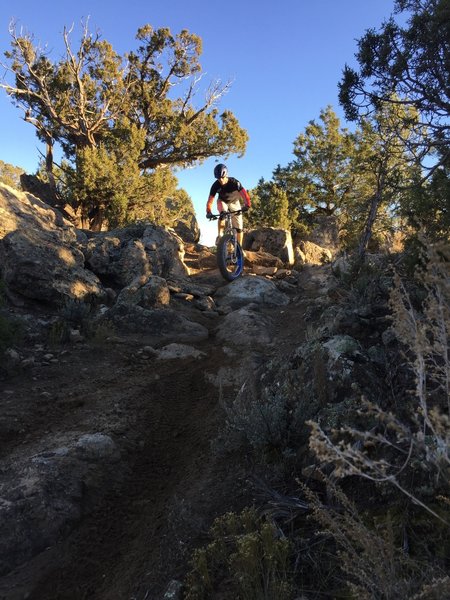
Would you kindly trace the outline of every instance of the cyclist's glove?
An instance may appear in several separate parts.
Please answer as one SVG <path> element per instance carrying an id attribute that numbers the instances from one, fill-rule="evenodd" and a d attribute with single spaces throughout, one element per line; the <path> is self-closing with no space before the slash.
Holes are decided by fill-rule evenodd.
<path id="1" fill-rule="evenodd" d="M 206 218 L 209 220 L 211 220 L 213 217 L 212 213 L 208 211 L 206 214 Z"/>
<path id="2" fill-rule="evenodd" d="M 249 210 L 249 206 L 245 205 L 243 207 L 242 205 L 241 211 L 243 212 L 247 212 Z"/>

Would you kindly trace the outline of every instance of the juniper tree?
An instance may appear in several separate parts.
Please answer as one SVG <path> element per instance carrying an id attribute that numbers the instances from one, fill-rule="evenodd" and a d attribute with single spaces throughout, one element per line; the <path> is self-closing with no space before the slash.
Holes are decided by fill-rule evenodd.
<path id="1" fill-rule="evenodd" d="M 382 24 L 379 30 L 369 29 L 358 42 L 357 60 L 359 64 L 358 70 L 345 65 L 342 79 L 339 85 L 339 98 L 348 119 L 355 120 L 366 118 L 387 106 L 404 108 L 403 115 L 398 111 L 399 119 L 396 133 L 421 170 L 412 188 L 404 194 L 402 211 L 413 227 L 425 226 L 429 235 L 446 238 L 449 228 L 448 193 L 450 144 L 450 0 L 396 0 L 394 15 Z M 395 13 L 406 18 L 403 26 L 394 20 Z M 432 179 L 431 186 L 427 184 L 427 179 Z M 411 135 L 411 128 L 415 129 L 415 135 Z M 402 135 L 406 130 L 408 137 Z M 411 120 L 412 110 L 415 114 Z"/>
<path id="2" fill-rule="evenodd" d="M 257 187 L 251 191 L 252 203 L 252 209 L 249 214 L 249 224 L 252 226 L 260 226 L 290 229 L 295 220 L 296 214 L 289 210 L 289 205 L 286 191 L 278 186 L 273 182 L 267 182 L 263 178 L 259 180 Z"/>
<path id="3" fill-rule="evenodd" d="M 47 146 L 47 169 L 51 177 L 53 145 L 58 144 L 77 175 L 67 180 L 77 182 L 71 196 L 78 195 L 84 212 L 91 210 L 104 211 L 120 220 L 126 210 L 121 192 L 98 195 L 100 189 L 89 174 L 89 181 L 83 190 L 83 171 L 87 159 L 99 169 L 105 164 L 104 172 L 94 179 L 100 180 L 110 178 L 118 182 L 123 174 L 123 163 L 114 171 L 118 153 L 131 169 L 131 161 L 142 174 L 161 167 L 189 166 L 215 155 L 244 154 L 248 136 L 230 111 L 219 112 L 217 105 L 230 84 L 211 84 L 202 103 L 198 106 L 193 102 L 201 76 L 201 39 L 185 30 L 173 36 L 168 28 L 154 29 L 148 24 L 137 31 L 138 48 L 122 56 L 115 52 L 111 44 L 90 32 L 85 24 L 78 48 L 74 51 L 70 39 L 71 30 L 64 28 L 63 36 L 66 55 L 54 63 L 47 53 L 35 43 L 32 34 L 17 34 L 11 25 L 11 50 L 5 53 L 6 74 L 15 77 L 13 82 L 5 80 L 0 84 L 24 113 L 25 120 L 34 125 L 38 136 Z M 140 186 L 133 183 L 131 188 L 134 192 Z M 136 153 L 137 137 L 141 146 Z"/>
<path id="4" fill-rule="evenodd" d="M 12 187 L 19 188 L 20 190 L 20 175 L 24 172 L 22 168 L 13 165 L 0 160 L 0 181 Z"/>

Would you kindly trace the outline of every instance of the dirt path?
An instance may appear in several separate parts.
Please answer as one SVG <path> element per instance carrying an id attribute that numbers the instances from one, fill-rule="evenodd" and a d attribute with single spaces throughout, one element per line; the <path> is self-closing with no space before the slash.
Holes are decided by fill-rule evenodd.
<path id="1" fill-rule="evenodd" d="M 194 346 L 205 354 L 204 358 L 163 361 L 136 358 L 139 339 L 100 348 L 71 348 L 59 364 L 50 363 L 38 376 L 25 377 L 17 375 L 4 384 L 0 454 L 3 460 L 33 454 L 44 438 L 55 437 L 66 431 L 102 431 L 118 439 L 127 467 L 122 477 L 113 483 L 99 503 L 93 498 L 94 506 L 70 535 L 26 564 L 0 579 L 0 598 L 4 600 L 32 599 L 36 600 L 81 599 L 112 600 L 162 598 L 169 582 L 183 576 L 191 549 L 201 542 L 214 518 L 231 509 L 239 509 L 251 500 L 243 474 L 211 451 L 211 444 L 224 422 L 219 400 L 220 393 L 233 397 L 237 389 L 231 386 L 218 390 L 211 377 L 222 368 L 238 369 L 242 356 L 225 352 L 215 341 L 214 332 L 217 322 L 196 311 L 198 319 L 210 328 L 210 338 Z M 270 348 L 254 349 L 262 360 L 275 352 L 287 353 L 305 337 L 304 312 L 319 290 L 322 281 L 311 271 L 302 273 L 297 290 L 291 291 L 291 302 L 287 307 L 261 309 L 274 320 L 274 342 Z"/>

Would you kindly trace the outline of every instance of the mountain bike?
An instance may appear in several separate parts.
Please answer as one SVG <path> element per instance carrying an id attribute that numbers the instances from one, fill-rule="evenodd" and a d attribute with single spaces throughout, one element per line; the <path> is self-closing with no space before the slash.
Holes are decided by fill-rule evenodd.
<path id="1" fill-rule="evenodd" d="M 216 220 L 220 218 L 225 220 L 225 224 L 223 234 L 219 239 L 217 246 L 217 253 L 216 255 L 218 267 L 222 276 L 228 281 L 232 281 L 238 278 L 243 273 L 244 259 L 243 250 L 236 237 L 236 231 L 232 224 L 232 215 L 235 214 L 237 215 L 243 213 L 242 209 L 237 211 L 231 211 L 223 212 L 217 215 L 211 214 L 211 220 Z"/>

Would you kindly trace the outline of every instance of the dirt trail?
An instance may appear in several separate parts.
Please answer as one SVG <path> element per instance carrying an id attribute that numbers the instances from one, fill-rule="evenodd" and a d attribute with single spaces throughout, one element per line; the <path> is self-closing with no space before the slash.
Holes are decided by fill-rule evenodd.
<path id="1" fill-rule="evenodd" d="M 0 448 L 1 458 L 30 455 L 46 436 L 57 436 L 66 431 L 103 431 L 120 440 L 122 453 L 126 453 L 127 471 L 111 488 L 102 500 L 65 539 L 0 580 L 0 598 L 4 600 L 54 600 L 59 599 L 138 600 L 162 598 L 169 582 L 183 576 L 191 549 L 200 543 L 214 518 L 226 511 L 243 507 L 250 500 L 248 487 L 234 464 L 229 464 L 210 450 L 223 421 L 218 389 L 207 374 L 216 375 L 220 368 L 238 369 L 243 356 L 224 352 L 215 340 L 214 332 L 219 320 L 208 319 L 198 309 L 191 314 L 210 329 L 210 338 L 194 346 L 206 355 L 201 359 L 189 358 L 171 361 L 136 360 L 136 351 L 142 345 L 138 338 L 102 348 L 72 347 L 65 357 L 66 366 L 48 364 L 37 379 L 18 375 L 4 383 L 4 391 L 14 399 L 2 415 L 3 434 Z M 261 308 L 274 322 L 274 340 L 270 348 L 256 349 L 263 360 L 276 352 L 287 353 L 304 339 L 305 327 L 303 315 L 308 304 L 315 298 L 321 285 L 320 270 L 303 271 L 296 290 L 290 291 L 291 303 L 283 308 Z M 232 397 L 237 390 L 231 386 L 223 388 L 221 393 Z"/>

